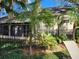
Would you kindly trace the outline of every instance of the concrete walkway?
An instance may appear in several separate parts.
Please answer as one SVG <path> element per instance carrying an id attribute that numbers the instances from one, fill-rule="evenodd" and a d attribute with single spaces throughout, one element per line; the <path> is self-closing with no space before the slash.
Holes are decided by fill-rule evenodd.
<path id="1" fill-rule="evenodd" d="M 68 51 L 69 52 L 72 59 L 79 59 L 79 49 L 77 45 L 74 41 L 64 41 L 64 43 Z"/>

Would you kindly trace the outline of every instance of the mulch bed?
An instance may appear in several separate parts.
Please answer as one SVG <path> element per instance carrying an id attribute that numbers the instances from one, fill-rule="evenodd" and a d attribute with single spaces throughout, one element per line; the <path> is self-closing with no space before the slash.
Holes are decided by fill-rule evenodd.
<path id="1" fill-rule="evenodd" d="M 44 48 L 32 47 L 32 54 L 36 54 L 45 53 L 43 54 L 47 53 L 60 52 L 61 50 L 61 52 L 67 49 L 65 47 L 63 44 L 59 44 L 57 47 L 51 50 L 45 49 Z M 30 49 L 26 47 L 26 48 L 23 49 L 23 51 L 26 55 L 26 53 L 29 54 L 29 51 Z"/>

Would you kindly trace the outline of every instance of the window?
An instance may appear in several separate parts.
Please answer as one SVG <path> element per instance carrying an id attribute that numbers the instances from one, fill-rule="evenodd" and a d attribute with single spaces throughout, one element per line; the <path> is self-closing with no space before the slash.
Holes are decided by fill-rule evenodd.
<path id="1" fill-rule="evenodd" d="M 9 32 L 8 26 L 9 25 L 0 25 L 0 35 L 8 35 L 8 30 Z"/>
<path id="2" fill-rule="evenodd" d="M 30 32 L 29 24 L 17 24 L 13 23 L 15 24 L 0 24 L 0 35 L 6 35 L 10 36 L 8 35 L 13 36 L 17 36 L 20 37 L 18 36 L 22 37 L 27 36 L 31 33 Z"/>

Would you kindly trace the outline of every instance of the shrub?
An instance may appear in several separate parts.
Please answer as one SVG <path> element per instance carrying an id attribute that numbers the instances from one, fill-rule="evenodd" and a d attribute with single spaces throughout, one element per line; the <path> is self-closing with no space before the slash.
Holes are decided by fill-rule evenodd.
<path id="1" fill-rule="evenodd" d="M 43 59 L 59 59 L 59 57 L 54 54 L 45 54 L 47 55 L 43 56 Z"/>
<path id="2" fill-rule="evenodd" d="M 61 33 L 63 34 L 60 34 L 57 38 L 58 43 L 61 43 L 66 40 L 70 40 L 69 39 L 65 33 Z"/>
<path id="3" fill-rule="evenodd" d="M 51 49 L 56 47 L 57 46 L 57 42 L 55 37 L 50 34 L 43 33 L 41 34 L 40 45 L 43 46 L 44 46 L 48 48 L 52 48 Z"/>
<path id="4" fill-rule="evenodd" d="M 79 44 L 79 29 L 77 29 L 76 32 L 76 39 Z"/>
<path id="5" fill-rule="evenodd" d="M 59 57 L 52 53 L 53 54 L 46 54 L 34 55 L 33 54 L 32 59 L 59 59 Z"/>

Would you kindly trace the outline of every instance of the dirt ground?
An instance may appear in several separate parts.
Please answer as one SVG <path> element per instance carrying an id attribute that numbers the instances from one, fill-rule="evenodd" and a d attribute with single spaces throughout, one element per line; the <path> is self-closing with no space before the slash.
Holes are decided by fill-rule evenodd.
<path id="1" fill-rule="evenodd" d="M 32 48 L 32 53 L 33 55 L 42 53 L 45 54 L 56 52 L 61 52 L 66 51 L 68 53 L 67 49 L 66 49 L 65 45 L 61 44 L 59 44 L 59 45 L 51 50 L 46 49 L 46 50 L 38 48 Z M 23 48 L 23 51 L 25 55 L 29 55 L 29 48 L 25 48 L 24 50 Z M 78 46 L 79 48 L 79 44 L 77 44 Z"/>
<path id="2" fill-rule="evenodd" d="M 32 48 L 32 54 L 38 54 L 42 53 L 45 54 L 49 53 L 58 52 L 66 50 L 65 46 L 63 44 L 59 44 L 59 45 L 51 50 L 45 49 L 36 48 Z M 29 54 L 29 48 L 24 48 L 26 49 L 23 49 L 24 54 L 27 55 Z"/>

